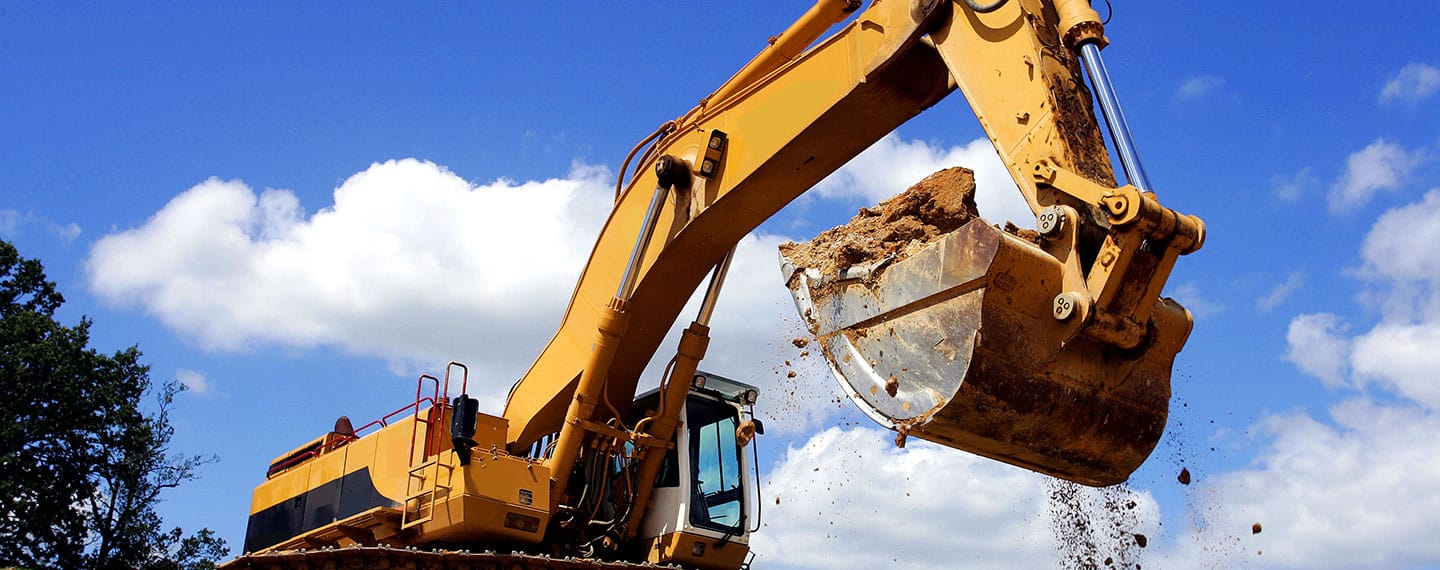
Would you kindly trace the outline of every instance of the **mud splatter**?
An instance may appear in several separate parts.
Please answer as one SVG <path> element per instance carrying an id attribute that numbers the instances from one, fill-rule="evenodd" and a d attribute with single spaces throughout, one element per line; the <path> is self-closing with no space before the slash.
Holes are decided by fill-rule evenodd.
<path id="1" fill-rule="evenodd" d="M 1125 484 L 1096 489 L 1061 480 L 1055 479 L 1047 483 L 1050 505 L 1049 510 L 1052 532 L 1061 549 L 1061 565 L 1066 569 L 1094 570 L 1103 566 L 1129 569 L 1140 568 L 1139 551 L 1148 541 L 1144 536 L 1133 532 L 1139 524 L 1136 507 L 1135 493 Z"/>

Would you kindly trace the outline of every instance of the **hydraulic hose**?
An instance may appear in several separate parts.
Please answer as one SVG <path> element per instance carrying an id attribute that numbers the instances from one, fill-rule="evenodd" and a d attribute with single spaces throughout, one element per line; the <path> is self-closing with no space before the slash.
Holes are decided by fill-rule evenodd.
<path id="1" fill-rule="evenodd" d="M 635 155 L 648 144 L 660 137 L 673 132 L 677 124 L 673 121 L 667 121 L 654 131 L 639 142 L 624 159 L 617 178 L 615 190 L 615 196 L 617 203 L 620 197 L 630 164 Z"/>
<path id="2" fill-rule="evenodd" d="M 989 13 L 994 11 L 1006 4 L 1008 0 L 997 0 L 989 4 L 980 5 L 974 0 L 965 0 L 966 5 L 974 11 L 978 13 Z"/>

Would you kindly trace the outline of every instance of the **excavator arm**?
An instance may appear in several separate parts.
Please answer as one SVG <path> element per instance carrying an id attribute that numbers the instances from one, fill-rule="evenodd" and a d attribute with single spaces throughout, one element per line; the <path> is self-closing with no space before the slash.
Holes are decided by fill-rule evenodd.
<path id="1" fill-rule="evenodd" d="M 879 0 L 823 43 L 801 52 L 824 28 L 856 8 L 852 1 L 824 0 L 753 61 L 692 111 L 667 126 L 618 200 L 594 248 L 555 337 L 512 391 L 505 411 L 513 450 L 570 425 L 627 408 L 640 374 L 681 309 L 704 278 L 744 236 L 785 205 L 898 126 L 959 88 L 965 95 L 1033 211 L 1072 221 L 1069 242 L 1052 245 L 1067 295 L 1054 301 L 1083 316 L 1045 334 L 1067 340 L 1084 328 L 1087 336 L 1129 351 L 1147 340 L 1159 292 L 1177 255 L 1198 249 L 1204 230 L 1198 219 L 1173 213 L 1133 185 L 1117 186 L 1080 66 L 1081 46 L 1105 45 L 1097 14 L 1082 0 L 1010 0 L 986 10 L 969 2 Z M 1184 331 L 1165 335 L 1172 345 L 1188 334 L 1189 315 L 1170 302 L 1163 322 L 1184 321 Z M 685 171 L 663 184 L 656 164 Z M 1165 391 L 1159 398 L 1168 400 L 1168 360 Z"/>

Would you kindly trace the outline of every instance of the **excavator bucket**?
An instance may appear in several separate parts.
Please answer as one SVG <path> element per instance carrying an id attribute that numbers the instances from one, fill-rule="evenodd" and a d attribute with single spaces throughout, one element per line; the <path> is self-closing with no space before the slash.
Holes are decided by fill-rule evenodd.
<path id="1" fill-rule="evenodd" d="M 826 232 L 810 244 L 789 244 L 781 250 L 781 267 L 799 311 L 843 390 L 875 421 L 898 432 L 897 444 L 916 437 L 1082 484 L 1100 486 L 1122 483 L 1152 453 L 1167 420 L 1171 363 L 1189 334 L 1192 320 L 1184 309 L 1166 298 L 1157 301 L 1146 343 L 1126 351 L 1076 333 L 1077 324 L 1056 319 L 1053 301 L 1060 292 L 1065 266 L 1031 239 L 998 228 L 975 215 L 971 197 L 958 207 L 946 207 L 947 195 L 967 182 L 968 171 L 954 169 L 936 174 L 876 210 L 863 210 L 850 225 Z"/>

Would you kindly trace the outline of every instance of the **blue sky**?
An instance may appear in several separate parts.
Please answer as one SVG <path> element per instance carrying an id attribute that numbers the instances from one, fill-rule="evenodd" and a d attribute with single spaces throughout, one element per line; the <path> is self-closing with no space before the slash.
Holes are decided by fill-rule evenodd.
<path id="1" fill-rule="evenodd" d="M 416 377 L 456 358 L 471 364 L 490 412 L 547 340 L 603 215 L 614 171 L 634 142 L 708 93 L 809 6 L 804 1 L 768 3 L 511 5 L 362 3 L 0 4 L 0 235 L 43 263 L 67 296 L 64 319 L 94 318 L 94 345 L 108 350 L 139 343 L 155 379 L 182 378 L 195 387 L 177 402 L 175 450 L 219 454 L 200 480 L 170 494 L 160 510 L 171 524 L 213 528 L 239 548 L 251 491 L 271 458 L 317 435 L 342 413 L 363 422 L 402 405 Z M 1124 559 L 1158 566 L 1423 567 L 1440 565 L 1439 385 L 1433 372 L 1440 363 L 1440 208 L 1440 7 L 1414 2 L 1373 2 L 1352 11 L 1292 1 L 1225 7 L 1114 0 L 1106 57 L 1156 191 L 1168 206 L 1204 217 L 1210 234 L 1205 249 L 1180 261 L 1167 292 L 1196 312 L 1196 329 L 1175 368 L 1175 402 L 1169 436 L 1130 485 L 1142 508 L 1124 525 L 1153 539 Z M 987 217 L 1015 211 L 973 117 L 958 94 L 906 125 L 748 237 L 720 310 L 707 369 L 761 384 L 772 435 L 761 440 L 768 524 L 753 544 L 768 567 L 841 568 L 883 563 L 946 568 L 961 554 L 981 567 L 1060 563 L 1043 478 L 925 444 L 900 449 L 835 398 L 827 372 L 788 348 L 795 326 L 771 256 L 779 241 L 807 238 L 941 167 L 963 164 L 979 171 Z M 1198 475 L 1191 487 L 1174 482 L 1181 465 Z"/>

